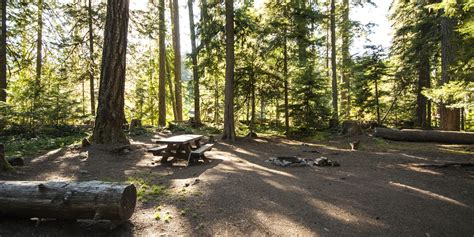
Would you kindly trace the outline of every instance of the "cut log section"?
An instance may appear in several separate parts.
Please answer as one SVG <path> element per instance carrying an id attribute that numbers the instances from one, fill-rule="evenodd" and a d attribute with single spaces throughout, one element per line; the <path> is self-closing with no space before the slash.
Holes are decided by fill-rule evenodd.
<path id="1" fill-rule="evenodd" d="M 374 134 L 375 136 L 391 140 L 401 141 L 418 142 L 436 142 L 450 144 L 474 144 L 474 133 L 470 132 L 443 131 L 435 130 L 426 130 L 406 129 L 400 130 L 385 128 L 376 128 Z"/>
<path id="2" fill-rule="evenodd" d="M 136 203 L 136 190 L 135 186 L 131 184 L 113 183 L 97 181 L 81 182 L 49 182 L 27 181 L 0 181 L 0 216 L 10 217 L 31 218 L 52 218 L 68 220 L 81 219 L 127 220 L 132 216 Z"/>

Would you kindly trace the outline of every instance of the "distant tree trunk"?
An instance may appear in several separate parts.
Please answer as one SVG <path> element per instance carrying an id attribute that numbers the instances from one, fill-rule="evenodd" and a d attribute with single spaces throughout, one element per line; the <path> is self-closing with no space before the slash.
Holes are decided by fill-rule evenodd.
<path id="1" fill-rule="evenodd" d="M 154 91 L 155 91 L 153 87 L 154 79 L 154 70 L 153 66 L 154 64 L 153 62 L 155 57 L 153 49 L 153 47 L 150 47 L 150 53 L 149 64 L 150 72 L 148 84 L 148 101 L 150 112 L 151 127 L 152 126 L 154 126 L 155 118 L 155 106 L 154 102 L 155 100 L 154 95 Z"/>
<path id="2" fill-rule="evenodd" d="M 194 93 L 194 121 L 199 124 L 201 123 L 200 112 L 200 93 L 199 86 L 198 63 L 197 58 L 196 41 L 196 37 L 194 20 L 193 7 L 193 0 L 188 0 L 189 17 L 190 25 L 190 31 L 191 45 L 192 51 L 191 53 L 192 61 Z"/>
<path id="3" fill-rule="evenodd" d="M 375 79 L 375 91 L 376 107 L 376 112 L 377 120 L 377 124 L 381 124 L 380 111 L 379 95 L 378 84 L 378 79 Z"/>
<path id="4" fill-rule="evenodd" d="M 450 81 L 451 78 L 449 74 L 450 72 L 450 67 L 455 60 L 456 52 L 454 38 L 455 40 L 454 31 L 455 21 L 451 19 L 444 15 L 441 20 L 441 65 L 442 70 L 441 81 L 441 85 L 442 85 Z M 440 104 L 440 128 L 444 130 L 448 130 L 457 131 L 460 129 L 460 110 L 458 109 L 447 108 L 445 104 Z"/>
<path id="5" fill-rule="evenodd" d="M 275 103 L 276 119 L 275 117 L 276 122 L 275 124 L 278 129 L 280 126 L 280 113 L 279 104 L 279 100 L 280 99 L 276 98 Z"/>
<path id="6" fill-rule="evenodd" d="M 214 123 L 217 127 L 218 124 L 219 114 L 219 90 L 218 79 L 219 78 L 215 77 L 214 82 L 214 109 Z"/>
<path id="7" fill-rule="evenodd" d="M 7 4 L 7 0 L 1 0 L 1 13 L 2 17 L 0 43 L 0 101 L 6 102 L 7 77 L 7 65 L 6 56 L 7 52 L 6 48 L 7 30 L 6 22 L 7 22 L 6 10 Z"/>
<path id="8" fill-rule="evenodd" d="M 176 101 L 175 101 L 172 78 L 171 77 L 171 67 L 168 58 L 166 60 L 166 77 L 169 90 L 170 94 L 170 98 L 173 111 L 174 121 L 178 121 L 177 116 Z"/>
<path id="9" fill-rule="evenodd" d="M 326 22 L 327 25 L 326 30 L 326 75 L 328 79 L 330 75 L 329 60 L 330 42 L 330 20 L 329 18 Z M 327 7 L 326 12 L 330 12 L 330 4 L 331 0 L 327 0 L 326 4 L 327 3 L 326 7 Z"/>
<path id="10" fill-rule="evenodd" d="M 290 131 L 289 116 L 289 103 L 288 92 L 289 88 L 288 75 L 288 55 L 287 42 L 287 38 L 286 34 L 287 34 L 286 28 L 285 27 L 284 34 L 284 43 L 283 47 L 284 47 L 283 51 L 284 57 L 283 63 L 284 63 L 283 67 L 284 73 L 284 97 L 285 127 L 286 135 L 289 135 Z"/>
<path id="11" fill-rule="evenodd" d="M 349 51 L 350 43 L 350 28 L 349 10 L 350 12 L 349 0 L 343 0 L 342 11 L 342 23 L 341 27 L 342 43 L 341 49 L 342 53 L 342 59 L 341 76 L 343 88 L 341 88 L 341 109 L 346 117 L 350 117 L 350 82 L 349 75 L 350 67 L 349 69 L 350 59 L 350 55 Z"/>
<path id="12" fill-rule="evenodd" d="M 429 124 L 427 121 L 427 114 L 430 114 L 427 110 L 427 98 L 422 94 L 422 90 L 428 88 L 428 84 L 430 79 L 430 69 L 429 58 L 427 52 L 428 48 L 427 50 L 424 46 L 420 52 L 420 61 L 418 67 L 418 77 L 417 100 L 417 119 L 416 125 L 424 128 L 428 128 Z"/>
<path id="13" fill-rule="evenodd" d="M 305 15 L 302 13 L 306 10 L 306 6 L 305 2 L 307 1 L 296 1 L 296 7 L 295 12 L 296 10 L 297 14 L 294 14 L 295 28 L 297 36 L 296 39 L 296 44 L 298 48 L 298 62 L 300 67 L 302 67 L 306 66 L 307 58 L 308 58 L 307 51 L 307 38 L 306 40 L 307 32 L 307 24 Z"/>
<path id="14" fill-rule="evenodd" d="M 182 100 L 181 77 L 181 61 L 180 42 L 180 38 L 179 15 L 179 9 L 178 0 L 170 0 L 173 4 L 171 13 L 173 23 L 172 31 L 173 37 L 174 61 L 175 96 L 177 116 L 176 121 L 183 121 L 182 108 Z"/>
<path id="15" fill-rule="evenodd" d="M 226 66 L 225 93 L 224 120 L 223 139 L 235 140 L 234 110 L 234 65 L 235 61 L 234 56 L 234 13 L 233 0 L 225 0 L 225 12 L 226 20 L 225 18 L 226 42 Z"/>
<path id="16" fill-rule="evenodd" d="M 165 102 L 166 94 L 166 75 L 165 62 L 166 58 L 165 35 L 165 16 L 164 18 L 165 5 L 164 0 L 159 0 L 159 91 L 158 95 L 159 99 L 159 111 L 158 126 L 166 126 L 166 100 Z"/>
<path id="17" fill-rule="evenodd" d="M 255 90 L 255 79 L 253 74 L 252 72 L 251 79 L 251 115 L 250 128 L 250 132 L 254 132 L 255 130 L 255 124 L 256 110 L 256 106 L 255 99 L 256 101 Z"/>
<path id="18" fill-rule="evenodd" d="M 38 28 L 37 39 L 36 66 L 36 72 L 35 81 L 34 92 L 33 105 L 33 109 L 36 109 L 36 105 L 40 91 L 41 85 L 42 63 L 42 53 L 43 35 L 42 37 L 43 29 L 43 2 L 42 0 L 38 0 L 38 11 L 37 20 Z"/>
<path id="19" fill-rule="evenodd" d="M 126 122 L 124 111 L 124 94 L 125 86 L 126 64 L 127 40 L 129 13 L 129 0 L 107 0 L 107 11 L 104 40 L 100 81 L 98 107 L 93 136 L 93 142 L 97 144 L 104 144 L 125 143 L 129 142 L 122 130 L 122 126 Z"/>
<path id="20" fill-rule="evenodd" d="M 330 17 L 331 39 L 331 57 L 332 79 L 332 106 L 333 108 L 332 125 L 334 125 L 338 123 L 338 93 L 337 84 L 336 57 L 336 33 L 335 10 L 335 0 L 331 0 Z"/>
<path id="21" fill-rule="evenodd" d="M 94 57 L 94 41 L 93 26 L 93 22 L 92 20 L 93 16 L 92 5 L 92 1 L 90 0 L 88 2 L 88 11 L 89 15 L 88 19 L 89 31 L 89 60 L 90 60 L 89 65 L 89 69 L 90 91 L 90 95 L 91 111 L 91 115 L 95 116 L 95 96 L 94 75 L 95 68 Z"/>

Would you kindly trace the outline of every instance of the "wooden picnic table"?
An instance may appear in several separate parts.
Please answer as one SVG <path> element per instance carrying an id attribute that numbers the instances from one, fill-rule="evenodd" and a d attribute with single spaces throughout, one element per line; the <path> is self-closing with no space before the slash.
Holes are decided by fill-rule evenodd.
<path id="1" fill-rule="evenodd" d="M 177 159 L 188 159 L 193 149 L 197 149 L 201 147 L 201 140 L 204 136 L 202 135 L 186 134 L 184 135 L 179 135 L 161 139 L 157 140 L 156 139 L 156 143 L 162 144 L 166 144 L 168 146 L 161 153 L 162 157 L 161 162 L 167 162 L 169 157 L 173 157 Z"/>

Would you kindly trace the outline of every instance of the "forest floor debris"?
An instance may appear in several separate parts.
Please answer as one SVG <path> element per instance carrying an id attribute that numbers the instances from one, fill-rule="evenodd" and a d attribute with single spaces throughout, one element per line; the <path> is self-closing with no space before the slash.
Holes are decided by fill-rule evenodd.
<path id="1" fill-rule="evenodd" d="M 306 158 L 302 158 L 291 156 L 281 156 L 277 157 L 272 157 L 269 159 L 265 161 L 271 163 L 274 165 L 284 167 L 288 167 L 317 166 L 340 166 L 340 164 L 336 161 L 331 160 L 325 157 L 315 158 L 317 159 Z"/>
<path id="2" fill-rule="evenodd" d="M 20 173 L 0 177 L 1 180 L 69 180 L 86 181 L 91 180 L 133 182 L 137 185 L 140 197 L 134 214 L 129 222 L 119 225 L 107 222 L 82 221 L 74 222 L 46 221 L 35 227 L 35 222 L 30 220 L 0 219 L 0 236 L 68 236 L 72 234 L 84 236 L 147 236 L 166 235 L 175 236 L 204 235 L 267 235 L 308 236 L 329 235 L 338 236 L 348 234 L 363 236 L 372 235 L 378 236 L 385 235 L 399 236 L 423 234 L 454 236 L 473 235 L 474 227 L 469 221 L 474 217 L 474 198 L 471 188 L 474 184 L 474 167 L 469 166 L 450 169 L 441 169 L 434 167 L 414 167 L 410 164 L 443 164 L 447 162 L 474 162 L 472 146 L 462 146 L 420 143 L 393 142 L 365 136 L 359 137 L 364 144 L 356 153 L 350 150 L 349 144 L 354 138 L 336 138 L 315 142 L 305 140 L 305 147 L 300 141 L 278 137 L 262 137 L 254 140 L 240 139 L 233 143 L 224 143 L 220 141 L 208 155 L 211 163 L 194 165 L 184 168 L 150 164 L 155 157 L 145 151 L 155 145 L 150 139 L 159 137 L 148 135 L 134 137 L 129 152 L 113 153 L 93 145 L 77 150 L 64 148 L 46 152 L 42 155 L 25 157 L 25 166 L 19 168 Z M 290 169 L 273 165 L 265 161 L 276 154 L 314 160 L 315 154 L 306 150 L 318 150 L 317 158 L 324 156 L 329 160 L 337 158 L 343 165 L 334 170 L 315 166 L 310 169 Z"/>

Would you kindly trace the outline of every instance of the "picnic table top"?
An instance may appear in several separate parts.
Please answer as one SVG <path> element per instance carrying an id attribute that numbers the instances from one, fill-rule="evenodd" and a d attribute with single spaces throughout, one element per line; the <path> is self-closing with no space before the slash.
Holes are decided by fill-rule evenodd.
<path id="1" fill-rule="evenodd" d="M 183 135 L 179 135 L 161 139 L 157 140 L 156 139 L 156 143 L 167 144 L 182 144 L 189 143 L 200 139 L 204 136 L 203 135 L 185 134 Z"/>

